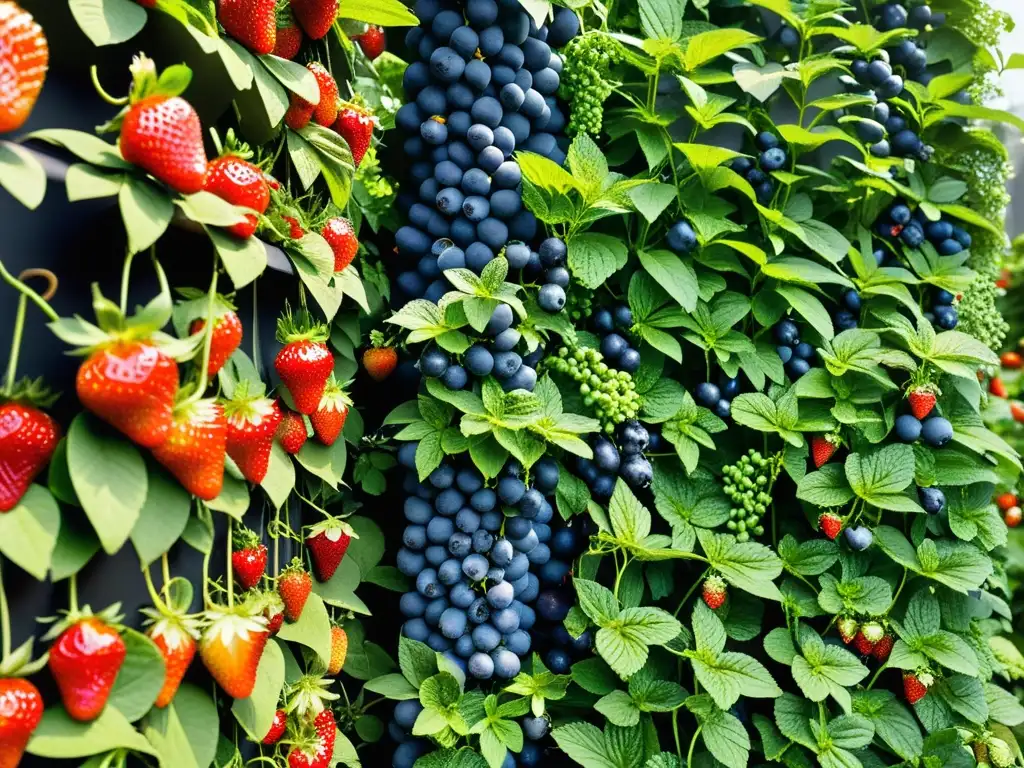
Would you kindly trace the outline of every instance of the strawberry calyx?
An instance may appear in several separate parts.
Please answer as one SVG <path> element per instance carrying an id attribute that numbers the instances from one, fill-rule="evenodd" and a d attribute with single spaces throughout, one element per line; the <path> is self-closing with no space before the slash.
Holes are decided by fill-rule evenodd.
<path id="1" fill-rule="evenodd" d="M 10 391 L 0 391 L 0 404 L 12 402 L 43 409 L 49 408 L 60 398 L 60 392 L 55 392 L 46 384 L 42 377 L 35 379 L 25 378 L 17 381 Z"/>
<path id="2" fill-rule="evenodd" d="M 30 638 L 0 661 L 0 678 L 17 678 L 30 676 L 42 670 L 48 662 L 48 654 L 44 653 L 41 657 L 33 660 L 34 638 Z"/>
<path id="3" fill-rule="evenodd" d="M 311 719 L 329 707 L 328 702 L 340 699 L 340 695 L 327 690 L 335 681 L 331 678 L 321 676 L 324 670 L 322 665 L 318 662 L 312 674 L 304 675 L 288 688 L 285 697 L 285 711 L 289 714 L 295 714 L 302 718 L 307 718 Z"/>
<path id="4" fill-rule="evenodd" d="M 304 309 L 293 316 L 290 307 L 286 306 L 284 314 L 278 319 L 277 330 L 277 340 L 283 344 L 306 341 L 317 343 L 326 342 L 329 337 L 329 330 L 327 325 L 316 321 Z"/>
<path id="5" fill-rule="evenodd" d="M 167 648 L 173 650 L 178 648 L 187 643 L 189 639 L 198 640 L 201 633 L 201 624 L 198 617 L 189 615 L 174 613 L 165 606 L 159 606 L 155 608 L 142 608 L 141 611 L 147 618 L 143 625 L 147 628 L 147 634 L 152 638 L 163 637 Z"/>
<path id="6" fill-rule="evenodd" d="M 328 411 L 347 412 L 354 404 L 352 400 L 346 392 L 343 387 L 352 382 L 347 382 L 344 386 L 338 383 L 333 373 L 329 377 L 317 409 L 321 411 Z"/>
<path id="7" fill-rule="evenodd" d="M 242 525 L 238 525 L 233 528 L 232 535 L 233 551 L 240 551 L 258 548 L 262 543 L 260 537 L 252 530 Z"/>
<path id="8" fill-rule="evenodd" d="M 332 542 L 338 542 L 344 534 L 353 539 L 359 539 L 358 535 L 351 525 L 338 517 L 328 516 L 323 520 L 307 528 L 307 540 L 322 534 Z"/>
<path id="9" fill-rule="evenodd" d="M 388 348 L 392 346 L 393 339 L 387 339 L 381 331 L 376 329 L 371 331 L 370 336 L 370 343 L 371 347 L 377 349 L 384 348 Z"/>
<path id="10" fill-rule="evenodd" d="M 203 613 L 204 627 L 201 641 L 207 645 L 218 640 L 226 647 L 231 647 L 236 638 L 244 643 L 249 641 L 250 634 L 259 634 L 267 631 L 267 620 L 257 608 L 256 601 L 245 601 L 232 607 L 218 606 L 208 609 Z"/>
<path id="11" fill-rule="evenodd" d="M 171 65 L 159 73 L 154 61 L 141 52 L 134 57 L 129 69 L 132 76 L 132 83 L 127 97 L 117 98 L 111 96 L 102 89 L 93 69 L 93 84 L 104 100 L 114 105 L 123 105 L 122 110 L 112 119 L 97 129 L 99 133 L 119 132 L 129 108 L 145 99 L 158 96 L 169 98 L 180 96 L 188 87 L 192 78 L 192 70 L 184 64 Z"/>
<path id="12" fill-rule="evenodd" d="M 226 131 L 224 141 L 221 141 L 216 129 L 212 128 L 210 130 L 216 148 L 218 153 L 216 157 L 235 157 L 247 161 L 252 159 L 254 155 L 253 151 L 247 143 L 237 137 L 233 128 L 230 128 Z"/>
<path id="13" fill-rule="evenodd" d="M 240 430 L 244 429 L 248 426 L 258 426 L 266 420 L 271 419 L 277 410 L 276 401 L 264 395 L 262 385 L 255 387 L 255 392 L 250 395 L 250 382 L 246 379 L 237 383 L 230 399 L 224 400 L 223 405 L 225 417 L 230 425 Z"/>
<path id="14" fill-rule="evenodd" d="M 120 632 L 124 630 L 122 623 L 124 616 L 121 612 L 121 603 L 117 602 L 98 612 L 93 612 L 90 606 L 86 605 L 80 608 L 61 611 L 58 616 L 41 618 L 38 622 L 53 624 L 42 638 L 44 641 L 56 639 L 66 630 L 86 619 L 95 618 L 100 620 L 108 626 Z"/>

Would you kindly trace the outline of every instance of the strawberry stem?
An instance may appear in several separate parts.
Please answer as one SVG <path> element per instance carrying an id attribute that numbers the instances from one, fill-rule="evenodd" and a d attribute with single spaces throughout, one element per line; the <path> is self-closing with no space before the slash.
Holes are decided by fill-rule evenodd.
<path id="1" fill-rule="evenodd" d="M 0 394 L 10 396 L 14 388 L 21 341 L 24 329 L 24 324 L 27 307 L 27 297 L 21 293 L 18 303 L 6 376 L 4 387 Z"/>
<path id="2" fill-rule="evenodd" d="M 6 660 L 10 656 L 12 643 L 11 640 L 11 630 L 9 609 L 7 600 L 6 591 L 3 584 L 2 573 L 0 571 L 0 633 L 2 633 L 2 658 Z"/>
<path id="3" fill-rule="evenodd" d="M 95 89 L 99 95 L 104 101 L 113 106 L 123 106 L 129 103 L 129 97 L 125 97 L 117 98 L 110 95 L 102 86 L 99 81 L 98 74 L 98 68 L 95 64 L 90 67 L 90 78 Z"/>
<path id="4" fill-rule="evenodd" d="M 72 574 L 69 578 L 69 609 L 72 614 L 77 614 L 79 611 L 78 599 L 77 576 L 76 574 Z"/>
<path id="5" fill-rule="evenodd" d="M 253 307 L 252 342 L 252 360 L 257 377 L 261 377 L 260 368 L 259 335 L 258 294 L 257 285 L 258 281 L 253 280 Z"/>
<path id="6" fill-rule="evenodd" d="M 195 391 L 189 398 L 189 403 L 194 402 L 201 398 L 209 383 L 209 367 L 212 345 L 212 339 L 216 315 L 216 304 L 219 260 L 216 251 L 213 257 L 213 274 L 208 295 L 206 321 L 204 328 L 204 341 L 202 361 L 199 383 Z"/>
<path id="7" fill-rule="evenodd" d="M 166 613 L 168 609 L 166 605 L 157 592 L 150 573 L 149 566 L 140 562 L 147 590 L 154 605 L 160 613 Z"/>
<path id="8" fill-rule="evenodd" d="M 26 284 L 9 273 L 0 260 L 0 276 L 3 280 L 33 301 L 52 323 L 60 320 L 59 316 L 48 303 L 46 299 L 27 286 Z M 51 285 L 46 294 L 52 296 L 55 290 L 56 279 L 50 272 Z M 43 274 L 49 272 L 42 270 L 31 270 L 32 275 Z M 27 277 L 31 271 L 27 270 L 21 273 L 22 277 Z"/>
<path id="9" fill-rule="evenodd" d="M 227 569 L 226 577 L 227 583 L 227 591 L 228 607 L 232 609 L 234 605 L 233 582 L 233 567 L 232 563 L 233 545 L 233 519 L 228 515 L 227 544 L 227 559 L 226 557 Z"/>
<path id="10" fill-rule="evenodd" d="M 126 249 L 126 254 L 122 270 L 120 290 L 120 307 L 122 315 L 127 315 L 128 300 L 129 280 L 134 254 L 130 249 Z"/>

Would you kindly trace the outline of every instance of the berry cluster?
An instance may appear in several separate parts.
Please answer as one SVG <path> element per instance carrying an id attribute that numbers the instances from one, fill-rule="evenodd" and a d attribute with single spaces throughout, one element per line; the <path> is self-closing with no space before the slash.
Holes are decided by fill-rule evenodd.
<path id="1" fill-rule="evenodd" d="M 745 178 L 753 188 L 758 202 L 763 205 L 769 205 L 774 195 L 775 187 L 769 175 L 772 172 L 782 170 L 788 161 L 786 150 L 781 147 L 779 137 L 769 132 L 765 131 L 758 134 L 755 139 L 755 144 L 760 153 L 755 161 L 746 157 L 739 157 L 732 161 L 731 168 Z"/>
<path id="2" fill-rule="evenodd" d="M 695 391 L 695 399 L 697 403 L 711 410 L 721 419 L 728 419 L 731 415 L 731 401 L 740 392 L 740 382 L 739 377 L 728 377 L 722 372 L 717 385 L 711 382 L 704 382 L 698 385 Z"/>
<path id="3" fill-rule="evenodd" d="M 799 328 L 795 322 L 788 318 L 782 320 L 773 327 L 773 335 L 777 345 L 777 352 L 785 367 L 786 371 L 793 380 L 798 379 L 810 370 L 812 362 L 816 355 L 816 351 L 812 345 L 805 341 L 801 341 Z"/>
<path id="4" fill-rule="evenodd" d="M 633 489 L 643 489 L 648 488 L 653 480 L 653 468 L 644 453 L 651 445 L 654 439 L 661 441 L 661 435 L 652 435 L 639 421 L 629 420 L 622 425 L 618 432 L 618 446 L 607 436 L 597 436 L 592 442 L 594 456 L 592 460 L 581 458 L 577 460 L 577 472 L 586 481 L 594 497 L 603 500 L 610 498 L 614 490 L 616 477 L 620 477 Z"/>
<path id="5" fill-rule="evenodd" d="M 594 409 L 607 434 L 614 433 L 616 426 L 636 417 L 640 407 L 640 399 L 631 376 L 627 371 L 614 369 L 604 362 L 602 353 L 592 348 L 571 348 L 564 346 L 559 348 L 556 357 L 547 358 L 546 363 L 552 370 L 569 376 L 579 383 L 579 390 L 585 406 Z"/>
<path id="6" fill-rule="evenodd" d="M 630 345 L 630 330 L 633 323 L 632 313 L 628 305 L 620 303 L 611 308 L 601 307 L 593 314 L 592 325 L 595 332 L 602 336 L 600 350 L 605 362 L 619 370 L 632 374 L 638 370 L 641 362 L 640 353 Z"/>
<path id="7" fill-rule="evenodd" d="M 958 311 L 956 307 L 957 297 L 949 291 L 938 289 L 933 293 L 931 311 L 923 313 L 926 318 L 941 330 L 952 330 L 956 328 L 959 322 Z"/>
<path id="8" fill-rule="evenodd" d="M 581 132 L 596 136 L 600 134 L 603 123 L 604 103 L 614 91 L 615 84 L 610 77 L 610 68 L 621 59 L 622 53 L 618 42 L 606 34 L 596 31 L 575 37 L 564 47 L 565 65 L 562 87 L 562 97 L 571 102 L 572 108 L 568 128 L 570 136 Z"/>
<path id="9" fill-rule="evenodd" d="M 474 344 L 464 353 L 461 364 L 453 361 L 449 355 L 437 347 L 429 347 L 420 355 L 419 366 L 421 373 L 428 378 L 439 378 L 446 387 L 453 390 L 463 389 L 469 384 L 469 374 L 482 378 L 492 375 L 499 381 L 506 392 L 521 388 L 532 393 L 537 381 L 536 367 L 543 352 L 540 348 L 524 357 L 514 351 L 522 337 L 518 330 L 507 326 L 497 333 L 491 333 L 507 321 L 510 327 L 512 321 L 511 310 L 505 305 L 500 305 L 484 333 L 492 337 L 488 345 L 482 341 Z M 498 312 L 503 308 L 508 312 Z"/>
<path id="10" fill-rule="evenodd" d="M 909 391 L 907 401 L 911 412 L 900 415 L 895 421 L 895 431 L 898 438 L 905 443 L 914 443 L 921 439 L 930 447 L 941 448 L 952 440 L 954 432 L 951 422 L 935 412 L 937 390 L 932 384 L 914 385 Z"/>
<path id="11" fill-rule="evenodd" d="M 544 268 L 543 281 L 538 293 L 538 304 L 542 310 L 554 314 L 562 310 L 567 301 L 566 291 L 570 282 L 570 274 L 566 266 L 567 248 L 565 242 L 556 237 L 549 237 L 541 243 L 535 258 L 531 253 L 530 262 L 537 262 Z M 535 267 L 527 273 L 538 271 Z M 514 263 L 510 259 L 510 267 Z M 508 258 L 508 250 L 505 257 Z"/>
<path id="12" fill-rule="evenodd" d="M 539 596 L 540 580 L 531 568 L 539 569 L 550 561 L 552 504 L 545 496 L 554 492 L 558 482 L 558 467 L 553 460 L 543 460 L 534 465 L 533 488 L 524 483 L 522 466 L 512 459 L 504 468 L 495 489 L 485 487 L 482 475 L 473 467 L 457 468 L 445 462 L 430 474 L 427 485 L 418 483 L 411 472 L 404 487 L 410 494 L 403 509 L 408 522 L 397 562 L 400 571 L 416 580 L 416 591 L 403 594 L 399 608 L 407 620 L 403 627 L 403 634 L 444 653 L 478 679 L 511 679 L 520 672 L 520 659 L 531 651 L 532 641 L 528 631 L 537 619 L 530 605 Z M 399 462 L 406 466 L 415 466 L 415 443 L 406 443 L 399 452 Z M 503 515 L 502 507 L 516 511 L 514 516 Z"/>
<path id="13" fill-rule="evenodd" d="M 772 500 L 771 491 L 781 466 L 781 457 L 767 458 L 754 449 L 750 449 L 733 464 L 722 466 L 723 490 L 733 504 L 727 524 L 728 530 L 735 533 L 740 542 L 748 541 L 753 536 L 762 536 L 765 530 L 760 522 Z"/>
<path id="14" fill-rule="evenodd" d="M 927 239 L 941 256 L 954 256 L 971 247 L 972 240 L 971 235 L 964 229 L 945 219 L 930 222 L 921 209 L 911 212 L 909 206 L 902 202 L 895 202 L 875 223 L 876 233 L 885 238 L 898 238 L 906 245 L 912 248 L 918 248 Z"/>
<path id="15" fill-rule="evenodd" d="M 837 331 L 840 332 L 858 327 L 860 313 L 862 302 L 860 294 L 855 289 L 849 289 L 842 295 L 842 307 L 833 314 L 833 322 Z"/>

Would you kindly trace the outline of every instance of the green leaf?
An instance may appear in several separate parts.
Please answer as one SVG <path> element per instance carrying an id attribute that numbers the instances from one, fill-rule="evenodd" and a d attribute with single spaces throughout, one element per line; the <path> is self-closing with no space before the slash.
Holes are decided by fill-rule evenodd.
<path id="1" fill-rule="evenodd" d="M 819 580 L 822 587 L 817 600 L 825 612 L 834 614 L 845 613 L 854 613 L 870 615 L 879 615 L 885 613 L 892 601 L 892 590 L 888 582 L 878 577 L 868 576 L 839 581 L 829 574 L 822 574 Z"/>
<path id="2" fill-rule="evenodd" d="M 285 658 L 280 645 L 272 638 L 267 643 L 257 669 L 256 683 L 252 693 L 247 699 L 237 699 L 233 702 L 231 710 L 239 724 L 253 742 L 260 742 L 270 729 L 285 680 Z"/>
<path id="3" fill-rule="evenodd" d="M 639 727 L 623 728 L 613 725 L 608 725 L 603 732 L 591 724 L 582 722 L 573 722 L 554 729 L 552 735 L 561 751 L 577 763 L 587 768 L 638 768 L 642 765 L 644 753 L 642 736 Z"/>
<path id="4" fill-rule="evenodd" d="M 317 594 L 311 594 L 308 598 L 299 620 L 295 622 L 285 622 L 277 636 L 286 641 L 299 643 L 313 650 L 325 665 L 329 664 L 331 653 L 331 621 L 323 601 Z"/>
<path id="5" fill-rule="evenodd" d="M 799 314 L 826 340 L 832 339 L 834 334 L 831 316 L 819 299 L 804 289 L 788 285 L 781 285 L 776 287 L 776 292 L 784 298 L 795 311 Z"/>
<path id="6" fill-rule="evenodd" d="M 782 572 L 782 562 L 768 547 L 754 542 L 739 542 L 731 535 L 714 533 L 697 528 L 697 536 L 708 560 L 709 565 L 723 576 L 730 584 L 759 597 L 779 601 L 783 598 L 777 587 L 773 582 Z"/>
<path id="7" fill-rule="evenodd" d="M 904 704 L 889 691 L 873 690 L 871 691 L 856 691 L 853 695 L 853 710 L 871 721 L 876 734 L 888 747 L 905 760 L 913 760 L 922 753 L 923 745 L 920 729 L 914 717 Z"/>
<path id="8" fill-rule="evenodd" d="M 746 768 L 749 756 L 750 746 L 749 736 L 741 722 L 733 715 L 720 709 L 708 695 L 690 696 L 685 702 L 686 706 L 696 717 L 701 728 L 701 734 L 705 745 L 717 761 L 730 768 Z"/>
<path id="9" fill-rule="evenodd" d="M 326 604 L 366 615 L 370 615 L 370 610 L 362 600 L 354 593 L 362 578 L 359 568 L 354 559 L 346 557 L 328 582 L 314 582 L 313 592 L 321 597 Z"/>
<path id="10" fill-rule="evenodd" d="M 126 749 L 156 756 L 156 752 L 148 742 L 115 707 L 106 706 L 98 718 L 88 723 L 77 722 L 70 717 L 62 707 L 56 706 L 46 710 L 28 745 L 27 752 L 37 757 L 63 760 L 86 757 L 117 749 Z"/>
<path id="11" fill-rule="evenodd" d="M 259 61 L 282 86 L 311 104 L 318 104 L 321 98 L 320 91 L 313 73 L 303 65 L 274 55 L 261 55 Z"/>
<path id="12" fill-rule="evenodd" d="M 822 574 L 832 566 L 839 558 L 839 546 L 834 542 L 823 539 L 815 539 L 807 541 L 799 542 L 792 536 L 788 534 L 780 542 L 778 548 L 778 554 L 786 570 L 799 575 L 809 576 Z"/>
<path id="13" fill-rule="evenodd" d="M 599 630 L 596 637 L 596 650 L 623 679 L 627 679 L 643 667 L 647 660 L 649 645 L 663 645 L 674 639 L 681 630 L 681 625 L 672 615 L 658 608 L 649 607 L 645 608 L 627 608 L 620 612 L 618 617 Z"/>
<path id="14" fill-rule="evenodd" d="M 398 0 L 344 0 L 340 0 L 338 12 L 338 18 L 349 19 L 386 27 L 417 26 L 418 20 L 412 12 Z"/>
<path id="15" fill-rule="evenodd" d="M 845 474 L 852 490 L 868 503 L 879 508 L 905 512 L 923 512 L 919 505 L 904 492 L 913 481 L 915 462 L 912 446 L 905 444 L 898 444 L 883 447 L 869 454 L 852 453 L 845 462 Z"/>
<path id="16" fill-rule="evenodd" d="M 119 550 L 128 538 L 139 516 L 147 496 L 148 480 L 145 464 L 137 449 L 124 438 L 116 436 L 91 416 L 81 414 L 76 417 L 68 431 L 67 445 L 68 467 L 76 493 L 106 552 L 112 554 Z"/>
<path id="17" fill-rule="evenodd" d="M 628 256 L 627 246 L 618 238 L 598 233 L 586 232 L 572 237 L 568 243 L 568 266 L 575 277 L 587 288 L 596 289 L 618 270 L 625 266 Z"/>
<path id="18" fill-rule="evenodd" d="M 676 189 L 673 185 L 662 183 L 651 183 L 630 189 L 627 194 L 633 204 L 649 223 L 654 223 L 658 218 L 676 198 Z M 657 2 L 672 2 L 672 0 L 657 0 Z"/>
<path id="19" fill-rule="evenodd" d="M 0 185 L 28 209 L 34 210 L 42 203 L 46 190 L 46 174 L 38 159 L 28 150 L 20 145 L 5 141 L 0 143 Z"/>
<path id="20" fill-rule="evenodd" d="M 437 662 L 435 652 L 424 644 L 402 636 L 399 641 L 399 664 L 403 675 L 412 685 L 419 689 L 423 682 L 437 673 Z"/>
<path id="21" fill-rule="evenodd" d="M 776 402 L 772 400 L 769 396 L 759 392 L 742 394 L 733 399 L 731 411 L 733 418 L 737 423 L 759 431 L 778 434 L 795 447 L 803 445 L 803 438 L 795 429 L 797 424 L 796 393 L 792 388 Z"/>
<path id="22" fill-rule="evenodd" d="M 640 0 L 639 7 L 641 29 L 647 37 L 658 40 L 678 40 L 683 34 L 683 18 L 688 0 Z"/>
<path id="23" fill-rule="evenodd" d="M 61 515 L 57 504 L 50 492 L 40 485 L 33 484 L 14 508 L 5 514 L 0 514 L 0 552 L 39 581 L 44 580 L 50 568 L 61 524 Z"/>
<path id="24" fill-rule="evenodd" d="M 669 250 L 657 250 L 653 251 L 640 251 L 638 255 L 642 265 L 659 286 L 687 311 L 693 311 L 697 303 L 698 295 L 696 274 L 690 265 Z"/>
<path id="25" fill-rule="evenodd" d="M 869 671 L 847 650 L 838 646 L 825 644 L 813 630 L 804 628 L 801 638 L 801 655 L 797 655 L 793 660 L 792 671 L 794 679 L 806 697 L 815 702 L 822 701 L 830 695 L 848 712 L 851 708 L 851 700 L 847 687 L 854 685 L 868 675 Z"/>
<path id="26" fill-rule="evenodd" d="M 251 283 L 265 271 L 267 266 L 267 254 L 266 245 L 256 237 L 241 239 L 215 228 L 204 227 L 214 246 L 224 268 L 236 289 Z"/>
<path id="27" fill-rule="evenodd" d="M 127 41 L 136 35 L 144 26 L 147 20 L 146 10 L 131 0 L 69 0 L 69 7 L 77 24 L 93 44 L 97 46 L 111 45 Z"/>
<path id="28" fill-rule="evenodd" d="M 815 506 L 830 507 L 838 507 L 844 505 L 855 496 L 846 479 L 843 467 L 837 463 L 832 463 L 806 475 L 798 482 L 797 491 L 797 498 Z"/>
<path id="29" fill-rule="evenodd" d="M 957 541 L 925 539 L 916 550 L 900 531 L 885 525 L 874 528 L 874 541 L 888 556 L 901 565 L 916 573 L 939 582 L 958 592 L 965 593 L 980 586 L 992 571 L 991 559 L 972 545 Z"/>
<path id="30" fill-rule="evenodd" d="M 691 72 L 721 55 L 740 47 L 746 46 L 761 40 L 757 35 L 741 29 L 733 28 L 725 28 L 702 32 L 689 38 L 683 58 L 683 65 L 685 70 Z"/>
<path id="31" fill-rule="evenodd" d="M 634 726 L 640 723 L 640 711 L 627 692 L 619 690 L 614 690 L 600 699 L 594 704 L 594 708 L 608 719 L 612 724 L 620 726 Z"/>
<path id="32" fill-rule="evenodd" d="M 751 656 L 735 652 L 724 652 L 714 655 L 692 656 L 691 661 L 697 678 L 719 707 L 727 710 L 742 696 L 754 698 L 775 698 L 783 693 L 765 667 Z"/>
<path id="33" fill-rule="evenodd" d="M 147 636 L 131 629 L 127 629 L 121 634 L 127 649 L 125 660 L 117 676 L 109 701 L 108 706 L 113 706 L 131 722 L 138 720 L 150 710 L 163 686 L 166 669 L 161 651 Z"/>
<path id="34" fill-rule="evenodd" d="M 345 139 L 334 131 L 311 122 L 300 131 L 302 137 L 315 151 L 324 179 L 327 184 L 333 203 L 343 210 L 350 198 L 354 168 L 351 152 Z"/>
<path id="35" fill-rule="evenodd" d="M 218 738 L 218 722 L 216 706 L 209 694 L 196 686 L 188 683 L 183 683 L 177 692 L 170 706 L 164 710 L 153 710 L 147 719 L 147 723 L 157 724 L 161 712 L 167 713 L 168 720 L 175 717 L 183 746 L 187 747 L 196 766 L 208 766 L 213 762 L 216 751 Z M 162 732 L 166 734 L 174 727 L 168 722 Z"/>
<path id="36" fill-rule="evenodd" d="M 181 536 L 188 522 L 191 506 L 191 497 L 178 482 L 162 471 L 151 471 L 148 476 L 146 499 L 130 535 L 132 543 L 143 564 L 149 565 L 170 549 Z"/>
<path id="37" fill-rule="evenodd" d="M 118 197 L 120 209 L 128 237 L 128 248 L 133 254 L 147 249 L 161 237 L 169 226 L 174 213 L 174 205 L 167 193 L 148 181 L 129 177 L 120 188 Z"/>

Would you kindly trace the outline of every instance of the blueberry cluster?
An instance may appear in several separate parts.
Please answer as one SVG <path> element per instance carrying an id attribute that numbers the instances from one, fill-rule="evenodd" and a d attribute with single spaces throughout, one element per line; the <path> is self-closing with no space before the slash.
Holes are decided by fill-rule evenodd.
<path id="1" fill-rule="evenodd" d="M 944 13 L 934 12 L 928 4 L 922 4 L 914 7 L 908 12 L 903 4 L 891 2 L 878 6 L 875 10 L 875 26 L 881 31 L 889 31 L 906 27 L 914 28 L 920 31 L 928 31 L 941 26 L 945 23 L 946 17 Z"/>
<path id="2" fill-rule="evenodd" d="M 739 377 L 729 377 L 722 373 L 719 378 L 719 383 L 705 382 L 698 385 L 695 391 L 695 402 L 709 409 L 722 419 L 728 419 L 731 415 L 731 401 L 740 392 L 740 382 Z"/>
<path id="3" fill-rule="evenodd" d="M 639 421 L 630 420 L 623 423 L 618 432 L 618 445 L 608 437 L 600 435 L 592 440 L 591 445 L 594 455 L 593 459 L 578 458 L 577 471 L 589 487 L 592 495 L 598 499 L 605 500 L 611 497 L 617 477 L 621 477 L 633 489 L 646 489 L 653 480 L 653 469 L 644 452 L 651 446 L 652 435 Z"/>
<path id="4" fill-rule="evenodd" d="M 949 291 L 938 289 L 933 293 L 931 310 L 924 313 L 925 318 L 942 330 L 952 330 L 956 328 L 959 322 L 958 310 L 955 305 L 956 297 Z"/>
<path id="5" fill-rule="evenodd" d="M 773 335 L 777 345 L 777 352 L 785 367 L 786 371 L 793 380 L 798 379 L 810 370 L 812 362 L 816 355 L 816 351 L 811 344 L 800 339 L 800 330 L 796 323 L 787 317 L 773 327 Z"/>
<path id="6" fill-rule="evenodd" d="M 562 623 L 576 601 L 570 576 L 572 561 L 586 550 L 589 539 L 586 520 L 577 520 L 555 529 L 551 541 L 552 559 L 539 571 L 542 588 L 535 605 L 538 621 L 535 636 L 545 664 L 549 670 L 557 674 L 568 674 L 571 663 L 589 653 L 593 645 L 593 633 L 587 630 L 578 638 L 573 639 Z"/>
<path id="7" fill-rule="evenodd" d="M 571 348 L 564 346 L 558 349 L 557 356 L 547 358 L 545 362 L 553 371 L 569 376 L 579 383 L 579 388 L 585 407 L 593 408 L 607 434 L 613 434 L 617 426 L 635 418 L 639 412 L 640 402 L 631 374 L 624 370 L 617 370 L 604 361 L 602 353 L 592 348 Z"/>
<path id="8" fill-rule="evenodd" d="M 862 306 L 862 300 L 860 294 L 854 289 L 849 289 L 842 294 L 842 307 L 833 314 L 833 320 L 835 328 L 838 332 L 846 331 L 858 327 L 860 311 Z"/>
<path id="9" fill-rule="evenodd" d="M 412 728 L 423 707 L 418 698 L 398 702 L 388 726 L 388 733 L 392 740 L 398 744 L 392 759 L 392 768 L 413 768 L 417 759 L 427 752 L 431 745 L 428 740 L 412 736 Z M 546 716 L 535 717 L 531 714 L 524 717 L 520 722 L 524 737 L 523 747 L 519 753 L 508 752 L 500 768 L 533 768 L 539 765 L 543 754 L 543 748 L 540 743 L 549 733 L 551 725 Z"/>
<path id="10" fill-rule="evenodd" d="M 942 448 L 951 441 L 954 433 L 953 427 L 949 420 L 938 415 L 934 411 L 922 421 L 909 412 L 897 417 L 895 424 L 895 431 L 898 438 L 904 443 L 914 443 L 921 439 L 927 445 L 933 448 Z"/>
<path id="11" fill-rule="evenodd" d="M 601 336 L 600 351 L 607 364 L 619 370 L 632 374 L 639 369 L 641 361 L 639 352 L 631 346 L 630 330 L 633 323 L 632 313 L 628 305 L 619 303 L 611 308 L 601 307 L 593 314 L 592 325 L 594 331 Z"/>
<path id="12" fill-rule="evenodd" d="M 741 456 L 736 463 L 722 467 L 723 489 L 733 504 L 730 510 L 730 518 L 726 524 L 729 531 L 734 532 L 739 542 L 747 541 L 753 536 L 761 536 L 764 532 L 761 520 L 772 500 L 771 491 L 779 470 L 781 463 L 765 457 L 758 451 L 751 449 Z"/>
<path id="13" fill-rule="evenodd" d="M 570 274 L 566 266 L 567 247 L 563 240 L 556 237 L 549 237 L 542 242 L 539 247 L 537 257 L 541 266 L 545 268 L 543 275 L 543 282 L 539 290 L 537 300 L 541 309 L 552 314 L 560 312 L 564 308 L 567 299 L 566 290 L 569 286 L 570 280 Z"/>
<path id="14" fill-rule="evenodd" d="M 931 159 L 935 148 L 925 144 L 918 134 L 908 126 L 906 119 L 898 113 L 896 109 L 882 99 L 882 89 L 886 87 L 894 88 L 896 80 L 902 89 L 903 81 L 899 75 L 891 73 L 875 93 L 880 102 L 868 108 L 855 108 L 849 111 L 860 118 L 855 127 L 858 137 L 867 144 L 872 155 L 883 159 L 888 157 L 915 158 L 925 162 Z M 892 72 L 891 66 L 881 58 L 869 63 L 863 60 L 854 61 L 852 67 L 853 72 Z M 870 75 L 865 73 L 865 82 L 844 75 L 840 78 L 849 93 L 865 93 L 863 86 L 875 84 Z M 861 65 L 867 66 L 865 71 Z"/>
<path id="15" fill-rule="evenodd" d="M 747 157 L 739 157 L 732 161 L 731 168 L 746 179 L 753 188 L 758 202 L 762 205 L 769 205 L 774 195 L 775 187 L 769 175 L 772 172 L 782 170 L 788 161 L 788 155 L 780 145 L 780 139 L 770 132 L 765 131 L 758 134 L 755 139 L 755 144 L 760 153 L 755 161 Z"/>
<path id="16" fill-rule="evenodd" d="M 449 354 L 437 347 L 428 347 L 422 353 L 419 362 L 420 373 L 429 378 L 439 378 L 448 389 L 459 390 L 465 388 L 469 382 L 469 374 L 481 378 L 492 375 L 499 381 L 506 392 L 521 388 L 532 393 L 537 381 L 536 367 L 543 353 L 541 347 L 524 356 L 515 351 L 522 337 L 519 331 L 511 327 L 512 313 L 508 305 L 499 305 L 484 332 L 489 341 L 475 343 L 463 354 L 461 363 L 453 360 Z"/>
<path id="17" fill-rule="evenodd" d="M 530 605 L 537 599 L 541 583 L 535 571 L 551 561 L 551 522 L 554 512 L 547 495 L 553 494 L 558 482 L 558 466 L 553 460 L 543 459 L 534 466 L 532 488 L 525 483 L 523 467 L 515 460 L 508 461 L 494 489 L 485 486 L 483 476 L 473 467 L 456 468 L 445 462 L 430 474 L 427 485 L 419 483 L 411 472 L 407 479 L 404 512 L 408 522 L 397 558 L 398 570 L 415 580 L 416 590 L 402 596 L 399 609 L 406 618 L 402 633 L 448 655 L 477 679 L 511 679 L 520 672 L 520 659 L 531 651 L 532 641 L 528 631 L 537 619 Z M 399 463 L 414 468 L 416 443 L 406 443 L 399 452 Z"/>

